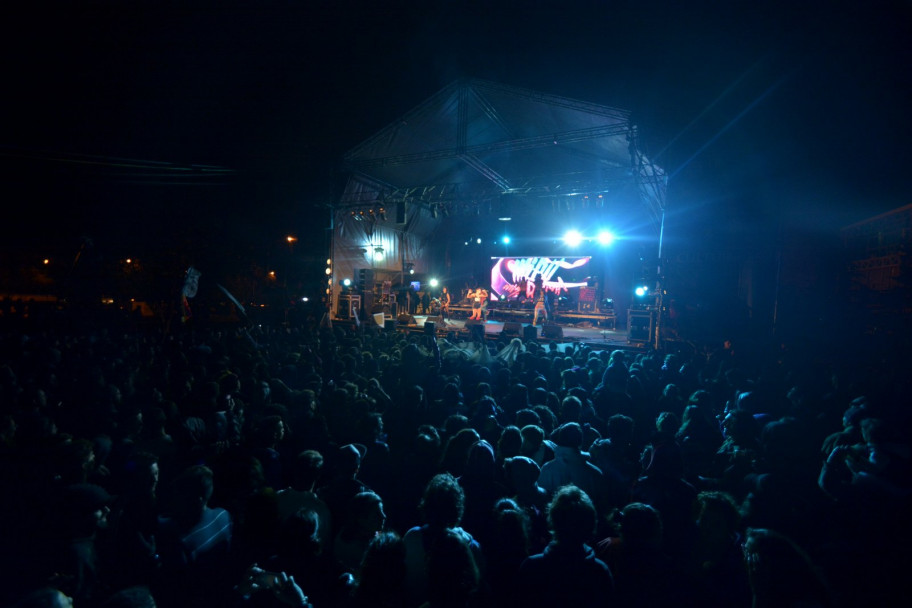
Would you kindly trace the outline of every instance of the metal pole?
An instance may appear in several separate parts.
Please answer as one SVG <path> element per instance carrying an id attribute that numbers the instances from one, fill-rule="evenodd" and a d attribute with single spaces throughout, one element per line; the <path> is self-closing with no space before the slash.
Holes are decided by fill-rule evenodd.
<path id="1" fill-rule="evenodd" d="M 655 328 L 654 343 L 654 348 L 659 351 L 661 344 L 661 332 L 663 324 L 663 307 L 664 293 L 663 270 L 662 265 L 665 213 L 664 204 L 661 209 L 660 228 L 658 246 L 657 277 L 656 276 L 657 299 L 656 304 L 657 304 Z"/>
<path id="2" fill-rule="evenodd" d="M 331 319 L 334 315 L 333 310 L 335 283 L 336 285 L 336 268 L 337 262 L 334 249 L 335 243 L 335 210 L 331 205 L 329 208 L 330 217 L 329 226 L 330 235 L 329 252 L 329 258 L 331 262 L 330 268 L 331 272 L 328 286 L 329 290 L 327 297 L 327 313 Z"/>

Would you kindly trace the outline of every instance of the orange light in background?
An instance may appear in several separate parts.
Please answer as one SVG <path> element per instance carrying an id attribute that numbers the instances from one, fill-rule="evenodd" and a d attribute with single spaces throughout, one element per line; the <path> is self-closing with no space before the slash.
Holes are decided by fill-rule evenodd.
<path id="1" fill-rule="evenodd" d="M 46 258 L 43 261 L 44 266 L 49 264 L 49 260 L 50 259 Z"/>
<path id="2" fill-rule="evenodd" d="M 290 244 L 297 242 L 297 238 L 296 237 L 292 235 L 288 235 L 286 238 L 287 242 Z"/>
<path id="3" fill-rule="evenodd" d="M 131 264 L 132 263 L 132 259 L 131 258 L 128 258 L 124 261 L 128 264 Z"/>
<path id="4" fill-rule="evenodd" d="M 276 275 L 275 271 L 270 271 L 269 270 L 268 275 L 271 279 L 275 279 Z"/>

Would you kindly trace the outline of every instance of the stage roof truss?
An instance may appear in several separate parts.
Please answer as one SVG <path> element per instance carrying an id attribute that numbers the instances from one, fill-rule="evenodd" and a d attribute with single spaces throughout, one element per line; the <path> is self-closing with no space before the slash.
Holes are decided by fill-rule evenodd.
<path id="1" fill-rule="evenodd" d="M 444 88 L 346 154 L 344 160 L 350 172 L 349 184 L 334 206 L 341 210 L 367 205 L 411 204 L 437 214 L 479 213 L 477 209 L 505 197 L 536 207 L 539 200 L 563 197 L 606 195 L 633 188 L 658 227 L 664 214 L 666 174 L 636 148 L 637 130 L 628 111 L 480 80 L 458 81 Z"/>

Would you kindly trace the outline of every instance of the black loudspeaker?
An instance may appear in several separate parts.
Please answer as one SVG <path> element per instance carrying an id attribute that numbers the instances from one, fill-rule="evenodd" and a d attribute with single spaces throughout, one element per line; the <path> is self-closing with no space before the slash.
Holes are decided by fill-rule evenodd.
<path id="1" fill-rule="evenodd" d="M 436 323 L 429 321 L 424 322 L 424 333 L 430 335 L 436 335 Z"/>
<path id="2" fill-rule="evenodd" d="M 483 324 L 479 323 L 474 323 L 470 325 L 466 324 L 469 328 L 471 337 L 473 341 L 484 341 L 485 337 L 485 328 Z"/>
<path id="3" fill-rule="evenodd" d="M 397 320 L 399 324 L 408 325 L 412 325 L 416 324 L 415 320 L 413 316 L 407 313 L 403 313 L 398 315 Z"/>
<path id="4" fill-rule="evenodd" d="M 530 324 L 523 326 L 523 340 L 538 340 L 538 330 L 536 326 Z"/>
<path id="5" fill-rule="evenodd" d="M 648 342 L 650 338 L 653 328 L 653 319 L 651 311 L 634 311 L 632 310 L 628 312 L 628 341 L 633 342 Z"/>
<path id="6" fill-rule="evenodd" d="M 522 329 L 522 324 L 518 322 L 505 322 L 503 328 L 502 333 L 507 336 L 513 336 L 518 337 Z"/>
<path id="7" fill-rule="evenodd" d="M 542 337 L 550 339 L 562 339 L 563 337 L 562 326 L 555 324 L 545 324 L 542 329 Z"/>
<path id="8" fill-rule="evenodd" d="M 387 319 L 384 323 L 384 329 L 387 331 L 394 331 L 396 330 L 397 322 L 395 319 Z"/>

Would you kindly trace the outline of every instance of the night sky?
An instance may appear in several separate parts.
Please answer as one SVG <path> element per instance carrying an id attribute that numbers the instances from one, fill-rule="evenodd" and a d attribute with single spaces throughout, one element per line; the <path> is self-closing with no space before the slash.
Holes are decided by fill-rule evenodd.
<path id="1" fill-rule="evenodd" d="M 681 225 L 726 226 L 754 230 L 783 223 L 825 232 L 908 203 L 905 179 L 909 161 L 912 13 L 909 2 L 648 2 L 442 1 L 408 2 L 287 1 L 223 2 L 118 2 L 42 3 L 3 9 L 4 116 L 2 137 L 3 247 L 74 250 L 83 235 L 111 251 L 177 249 L 196 239 L 255 249 L 293 232 L 306 236 L 325 227 L 325 212 L 317 210 L 339 192 L 342 154 L 459 77 L 475 77 L 633 111 L 648 153 L 669 172 L 668 211 Z"/>

